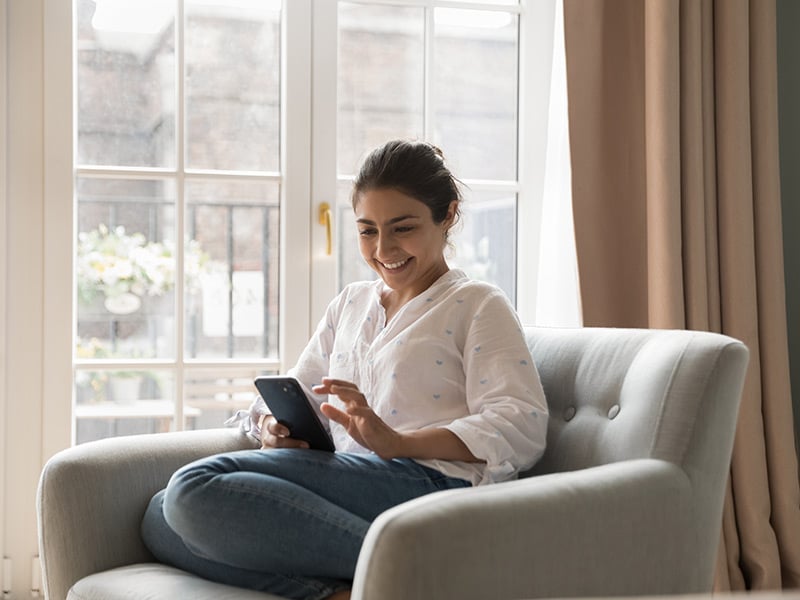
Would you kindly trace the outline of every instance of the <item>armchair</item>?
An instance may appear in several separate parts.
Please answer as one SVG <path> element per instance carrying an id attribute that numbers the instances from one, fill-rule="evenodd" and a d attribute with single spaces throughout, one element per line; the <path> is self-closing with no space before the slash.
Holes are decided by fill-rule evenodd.
<path id="1" fill-rule="evenodd" d="M 584 328 L 558 329 L 528 327 L 524 330 L 540 373 L 551 412 L 546 453 L 539 463 L 515 482 L 435 493 L 398 506 L 379 516 L 367 534 L 355 575 L 354 600 L 486 599 L 673 594 L 710 591 L 720 531 L 723 499 L 748 352 L 742 343 L 723 335 L 686 331 Z M 93 442 L 60 452 L 44 465 L 37 497 L 40 550 L 46 594 L 52 600 L 168 598 L 266 600 L 275 596 L 213 583 L 153 561 L 139 537 L 139 523 L 150 498 L 179 466 L 204 455 L 250 447 L 250 441 L 233 429 L 130 436 Z"/>

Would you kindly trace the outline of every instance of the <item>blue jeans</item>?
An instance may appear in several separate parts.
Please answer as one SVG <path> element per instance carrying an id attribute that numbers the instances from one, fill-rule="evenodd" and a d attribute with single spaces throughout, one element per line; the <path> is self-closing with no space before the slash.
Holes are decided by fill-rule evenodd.
<path id="1" fill-rule="evenodd" d="M 304 449 L 277 449 L 269 450 L 248 450 L 217 455 L 191 463 L 176 472 L 166 488 L 152 499 L 142 522 L 143 541 L 158 560 L 221 583 L 266 591 L 289 598 L 316 600 L 350 587 L 362 542 L 372 521 L 385 510 L 403 502 L 435 491 L 471 486 L 467 481 L 450 477 L 408 459 L 384 460 L 372 454 L 331 453 Z"/>

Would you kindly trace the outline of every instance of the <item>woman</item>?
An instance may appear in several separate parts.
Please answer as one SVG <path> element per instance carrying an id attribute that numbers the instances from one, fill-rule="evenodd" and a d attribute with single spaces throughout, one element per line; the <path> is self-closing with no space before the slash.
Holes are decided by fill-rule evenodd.
<path id="1" fill-rule="evenodd" d="M 373 151 L 364 162 L 353 185 L 352 200 L 361 254 L 380 279 L 349 285 L 335 298 L 291 373 L 305 386 L 329 422 L 337 453 L 312 451 L 267 413 L 260 398 L 251 410 L 254 432 L 263 448 L 209 457 L 182 468 L 174 475 L 165 491 L 154 496 L 141 527 L 146 544 L 158 559 L 216 581 L 257 589 L 296 599 L 347 598 L 363 538 L 371 522 L 385 509 L 428 493 L 504 481 L 531 467 L 544 451 L 547 411 L 540 382 L 517 317 L 503 293 L 491 285 L 469 280 L 463 272 L 449 269 L 445 257 L 448 234 L 460 216 L 461 193 L 438 148 L 422 142 L 392 141 Z"/>

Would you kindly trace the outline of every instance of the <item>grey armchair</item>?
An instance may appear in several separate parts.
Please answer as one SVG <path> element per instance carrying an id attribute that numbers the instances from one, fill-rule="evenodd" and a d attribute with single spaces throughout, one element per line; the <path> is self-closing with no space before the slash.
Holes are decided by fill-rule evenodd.
<path id="1" fill-rule="evenodd" d="M 723 498 L 748 352 L 743 344 L 725 336 L 698 332 L 658 330 L 525 328 L 551 410 L 547 453 L 532 471 L 516 481 L 464 490 L 441 492 L 403 504 L 382 514 L 370 528 L 357 565 L 352 597 L 359 600 L 488 599 L 669 594 L 710 591 L 721 522 Z M 104 440 L 68 449 L 51 458 L 43 470 L 37 499 L 41 558 L 48 599 L 267 599 L 275 596 L 217 584 L 154 562 L 139 537 L 139 523 L 148 501 L 179 466 L 204 455 L 250 447 L 250 443 L 234 429 L 146 435 Z"/>

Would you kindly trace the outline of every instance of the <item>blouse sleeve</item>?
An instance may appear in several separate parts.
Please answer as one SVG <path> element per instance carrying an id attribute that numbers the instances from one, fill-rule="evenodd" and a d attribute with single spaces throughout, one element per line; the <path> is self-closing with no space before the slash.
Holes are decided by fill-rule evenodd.
<path id="1" fill-rule="evenodd" d="M 546 439 L 548 411 L 538 373 L 531 356 L 517 315 L 504 295 L 500 292 L 491 294 L 483 301 L 471 322 L 467 325 L 463 361 L 466 383 L 466 396 L 470 415 L 454 421 L 445 427 L 456 434 L 476 457 L 486 462 L 485 480 L 501 481 L 514 476 L 518 471 L 530 468 L 543 455 Z"/>

